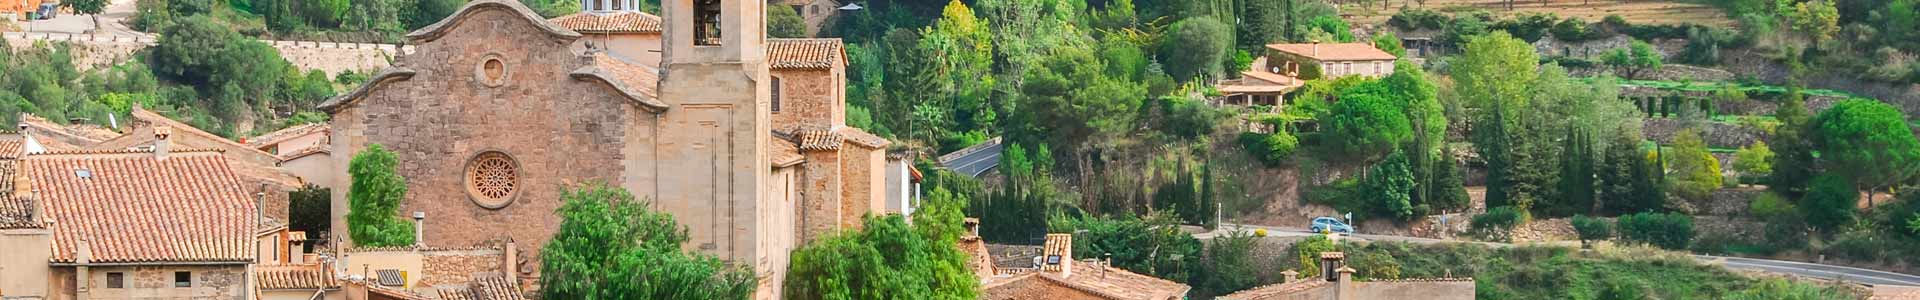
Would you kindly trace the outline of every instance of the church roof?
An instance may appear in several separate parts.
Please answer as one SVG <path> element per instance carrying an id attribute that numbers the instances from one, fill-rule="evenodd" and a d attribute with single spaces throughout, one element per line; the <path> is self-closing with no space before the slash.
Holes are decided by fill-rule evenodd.
<path id="1" fill-rule="evenodd" d="M 596 63 L 570 72 L 570 77 L 583 81 L 598 82 L 606 85 L 628 100 L 646 110 L 657 113 L 668 110 L 669 105 L 659 100 L 655 87 L 658 81 L 658 76 L 644 70 L 642 66 L 635 66 L 614 60 L 604 53 L 594 55 Z"/>
<path id="2" fill-rule="evenodd" d="M 353 90 L 329 99 L 321 104 L 316 108 L 329 113 L 336 113 L 364 99 L 377 88 L 393 82 L 403 81 L 411 79 L 416 73 L 413 69 L 402 67 L 389 67 L 376 74 L 366 82 Z"/>
<path id="3" fill-rule="evenodd" d="M 515 13 L 537 28 L 551 36 L 571 41 L 580 37 L 579 33 L 548 22 L 533 11 L 518 1 L 510 0 L 472 0 L 448 17 L 410 33 L 406 36 L 412 44 L 420 44 L 430 42 L 444 36 L 452 28 L 465 21 L 478 11 L 484 9 L 504 9 Z"/>
<path id="4" fill-rule="evenodd" d="M 768 39 L 766 44 L 768 61 L 772 69 L 827 69 L 846 64 L 845 52 L 843 42 L 837 38 L 815 38 L 813 39 Z"/>
<path id="5" fill-rule="evenodd" d="M 215 150 L 174 150 L 162 157 L 150 151 L 53 152 L 21 158 L 20 169 L 35 187 L 33 197 L 42 202 L 48 218 L 53 219 L 52 263 L 74 263 L 83 240 L 89 246 L 91 263 L 159 263 L 204 262 L 243 263 L 254 259 L 251 249 L 257 216 L 253 201 L 243 189 L 240 179 L 232 172 L 225 157 Z"/>
<path id="6" fill-rule="evenodd" d="M 550 19 L 548 21 L 556 25 L 581 33 L 649 33 L 658 34 L 662 32 L 662 19 L 654 15 L 636 11 L 619 11 L 615 12 L 582 12 Z"/>
<path id="7" fill-rule="evenodd" d="M 799 151 L 798 147 L 793 142 L 778 138 L 770 135 L 768 143 L 771 148 L 771 163 L 776 168 L 786 167 L 802 163 L 804 162 L 804 157 Z"/>

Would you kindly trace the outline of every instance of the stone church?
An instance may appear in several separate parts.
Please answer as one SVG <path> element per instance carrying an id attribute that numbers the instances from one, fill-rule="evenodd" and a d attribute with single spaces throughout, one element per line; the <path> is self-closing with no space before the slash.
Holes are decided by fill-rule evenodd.
<path id="1" fill-rule="evenodd" d="M 764 33 L 764 1 L 664 0 L 661 18 L 630 10 L 631 6 L 589 5 L 584 14 L 546 20 L 514 0 L 475 0 L 439 22 L 406 35 L 416 51 L 401 56 L 365 84 L 320 106 L 332 116 L 330 140 L 337 187 L 349 187 L 348 164 L 355 154 L 376 143 L 399 155 L 398 173 L 406 178 L 408 191 L 400 213 L 422 219 L 424 246 L 455 247 L 511 241 L 530 246 L 522 257 L 521 280 L 536 278 L 538 252 L 562 222 L 555 213 L 562 188 L 598 181 L 620 186 L 677 218 L 692 234 L 687 248 L 750 264 L 762 278 L 758 299 L 776 299 L 792 248 L 830 230 L 858 226 L 862 215 L 887 213 L 887 140 L 844 124 L 845 53 L 837 39 L 768 39 Z M 627 46 L 596 37 L 625 34 L 655 36 L 657 51 L 614 48 Z M 345 232 L 346 192 L 338 191 L 333 198 L 335 232 Z"/>

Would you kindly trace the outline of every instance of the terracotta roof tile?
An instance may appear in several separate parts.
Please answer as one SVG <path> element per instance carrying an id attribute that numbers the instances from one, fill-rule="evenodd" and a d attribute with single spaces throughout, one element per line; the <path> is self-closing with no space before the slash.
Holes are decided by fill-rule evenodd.
<path id="1" fill-rule="evenodd" d="M 844 45 L 841 40 L 836 38 L 827 39 L 767 39 L 767 58 L 771 68 L 776 69 L 825 69 L 846 65 Z"/>
<path id="2" fill-rule="evenodd" d="M 0 229 L 29 228 L 44 228 L 45 223 L 34 215 L 35 207 L 37 203 L 33 198 L 27 195 L 13 195 L 13 178 L 18 166 L 18 161 L 14 159 L 0 159 Z"/>
<path id="3" fill-rule="evenodd" d="M 1297 280 L 1293 282 L 1272 284 L 1253 288 L 1232 293 L 1227 295 L 1221 296 L 1217 299 L 1236 300 L 1255 300 L 1282 299 L 1283 296 L 1298 294 L 1319 288 L 1329 286 L 1329 282 L 1317 278 Z"/>
<path id="4" fill-rule="evenodd" d="M 257 217 L 254 205 L 224 157 L 216 151 L 174 150 L 165 159 L 159 159 L 151 152 L 132 151 L 56 152 L 21 158 L 20 168 L 38 191 L 33 195 L 44 204 L 47 217 L 53 220 L 52 261 L 58 263 L 73 262 L 81 239 L 90 244 L 92 262 L 113 263 L 196 262 L 246 262 L 254 259 L 250 250 Z"/>
<path id="5" fill-rule="evenodd" d="M 342 287 L 330 269 L 320 264 L 288 264 L 286 265 L 258 265 L 255 269 L 255 277 L 261 290 L 302 290 L 327 289 L 336 289 Z"/>
<path id="6" fill-rule="evenodd" d="M 1093 262 L 1080 262 L 1075 264 L 1070 276 L 1065 276 L 1061 273 L 1049 272 L 1037 272 L 992 279 L 983 284 L 984 294 L 994 296 L 1005 295 L 1017 291 L 998 290 L 998 288 L 1011 285 L 1016 282 L 1037 280 L 1052 286 L 1071 289 L 1112 300 L 1151 300 L 1184 299 L 1191 288 L 1183 284 L 1136 273 L 1115 267 L 1103 267 Z"/>
<path id="7" fill-rule="evenodd" d="M 770 137 L 768 143 L 772 148 L 770 160 L 772 165 L 777 168 L 790 166 L 804 162 L 804 156 L 800 154 L 797 146 L 793 142 L 775 137 Z"/>
<path id="8" fill-rule="evenodd" d="M 583 12 L 554 18 L 547 20 L 556 25 L 581 33 L 652 33 L 657 34 L 662 32 L 662 18 L 642 12 L 623 11 L 621 12 Z"/>
<path id="9" fill-rule="evenodd" d="M 51 150 L 71 150 L 80 149 L 119 136 L 119 133 L 96 126 L 72 126 L 59 124 L 47 119 L 29 114 L 21 114 L 19 121 L 20 125 L 27 127 L 26 134 L 33 135 L 39 143 Z"/>
<path id="10" fill-rule="evenodd" d="M 842 138 L 831 130 L 816 128 L 800 128 L 790 131 L 789 135 L 792 135 L 800 150 L 805 151 L 839 150 L 842 144 Z"/>
<path id="11" fill-rule="evenodd" d="M 20 138 L 8 139 L 0 140 L 0 159 L 14 159 L 19 158 L 23 153 L 24 139 Z"/>
<path id="12" fill-rule="evenodd" d="M 303 136 L 309 133 L 320 132 L 324 132 L 330 130 L 330 125 L 326 123 L 310 123 L 308 124 L 298 125 L 253 137 L 245 139 L 245 145 L 258 149 L 273 145 Z"/>
<path id="13" fill-rule="evenodd" d="M 841 127 L 835 129 L 834 133 L 842 137 L 846 141 L 863 147 L 875 149 L 883 148 L 889 145 L 890 141 L 882 137 L 867 132 L 861 129 L 853 127 Z"/>
<path id="14" fill-rule="evenodd" d="M 486 277 L 477 279 L 464 288 L 444 288 L 437 290 L 441 300 L 525 300 L 524 296 L 516 289 L 510 279 L 503 277 Z"/>
<path id="15" fill-rule="evenodd" d="M 1272 44 L 1265 46 L 1271 50 L 1280 51 L 1321 61 L 1347 61 L 1370 60 L 1394 60 L 1396 57 L 1375 47 L 1371 44 L 1363 43 L 1283 43 L 1281 44 Z"/>

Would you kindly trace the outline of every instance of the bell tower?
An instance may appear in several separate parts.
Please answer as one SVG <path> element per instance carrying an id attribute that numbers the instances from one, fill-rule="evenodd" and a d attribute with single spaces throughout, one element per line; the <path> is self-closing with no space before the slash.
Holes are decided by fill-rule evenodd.
<path id="1" fill-rule="evenodd" d="M 647 158 L 657 166 L 652 175 L 657 197 L 652 202 L 663 211 L 670 212 L 690 233 L 687 249 L 712 254 L 739 264 L 751 264 L 764 281 L 756 299 L 776 299 L 793 242 L 793 224 L 768 220 L 790 220 L 783 200 L 774 200 L 766 186 L 771 176 L 768 141 L 771 137 L 769 66 L 765 59 L 764 10 L 765 0 L 662 0 L 663 46 L 658 96 L 671 107 L 659 116 L 655 156 Z"/>

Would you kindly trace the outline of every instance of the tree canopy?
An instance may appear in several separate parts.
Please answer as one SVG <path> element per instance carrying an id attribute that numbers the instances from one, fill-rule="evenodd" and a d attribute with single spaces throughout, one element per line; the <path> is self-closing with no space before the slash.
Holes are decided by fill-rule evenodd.
<path id="1" fill-rule="evenodd" d="M 729 264 L 716 257 L 683 251 L 682 246 L 688 239 L 687 231 L 669 214 L 653 210 L 647 202 L 637 200 L 626 190 L 599 182 L 592 182 L 563 189 L 560 199 L 565 203 L 555 212 L 562 217 L 560 226 L 541 254 L 541 294 L 548 299 L 749 299 L 757 286 L 757 277 L 749 267 Z"/>
<path id="2" fill-rule="evenodd" d="M 1837 175 L 1846 177 L 1861 188 L 1868 189 L 1883 187 L 1906 181 L 1920 171 L 1920 141 L 1916 139 L 1903 114 L 1898 109 L 1881 102 L 1869 100 L 1848 100 L 1840 102 L 1817 116 L 1812 123 L 1816 135 L 1814 140 L 1820 152 L 1820 159 L 1828 164 L 1827 170 Z"/>
<path id="3" fill-rule="evenodd" d="M 397 156 L 378 144 L 372 144 L 354 156 L 350 162 L 349 168 L 352 184 L 349 189 L 348 197 L 350 209 L 346 217 L 350 236 L 355 245 L 371 247 L 400 246 L 414 244 L 413 224 L 399 217 L 398 209 L 408 189 L 404 178 L 396 174 Z"/>

